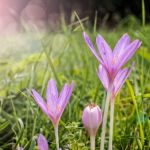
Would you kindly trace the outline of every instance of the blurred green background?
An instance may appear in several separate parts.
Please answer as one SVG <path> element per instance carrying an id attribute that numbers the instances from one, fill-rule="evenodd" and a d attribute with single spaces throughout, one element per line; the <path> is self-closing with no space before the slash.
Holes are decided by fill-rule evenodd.
<path id="1" fill-rule="evenodd" d="M 65 82 L 70 83 L 73 79 L 75 82 L 75 87 L 70 101 L 61 119 L 59 129 L 60 145 L 63 149 L 78 150 L 89 150 L 89 138 L 83 126 L 81 119 L 83 108 L 89 103 L 94 102 L 98 104 L 103 110 L 106 93 L 96 74 L 96 70 L 99 64 L 86 45 L 81 32 L 85 31 L 89 34 L 94 44 L 97 34 L 101 34 L 110 45 L 112 49 L 119 38 L 126 32 L 130 35 L 132 40 L 137 38 L 142 41 L 142 45 L 133 58 L 127 65 L 129 67 L 134 60 L 135 66 L 129 78 L 120 92 L 115 103 L 114 134 L 113 139 L 114 141 L 113 150 L 149 150 L 150 146 L 150 101 L 150 46 L 149 1 L 145 0 L 145 4 L 138 0 L 126 1 L 118 0 L 108 1 L 110 0 L 100 1 L 61 1 L 55 0 L 55 5 L 51 5 L 53 1 L 48 1 L 47 6 L 44 0 L 33 1 L 27 4 L 41 6 L 45 11 L 58 12 L 60 15 L 57 20 L 57 13 L 51 16 L 50 24 L 43 24 L 39 18 L 34 18 L 36 15 L 29 14 L 29 22 L 26 20 L 25 22 L 19 19 L 19 28 L 8 23 L 8 16 L 1 10 L 1 27 L 5 27 L 2 31 L 0 38 L 0 129 L 0 150 L 16 150 L 16 146 L 21 146 L 28 150 L 37 150 L 36 141 L 39 133 L 43 133 L 48 140 L 50 149 L 55 149 L 55 142 L 53 126 L 50 121 L 41 111 L 31 96 L 31 89 L 34 88 L 45 98 L 45 92 L 49 78 L 57 79 L 57 84 L 60 90 Z M 96 150 L 99 150 L 101 127 L 97 133 L 96 146 Z M 108 131 L 106 134 L 106 150 L 108 143 Z M 9 4 L 1 0 L 3 6 Z M 3 25 L 5 19 L 9 26 Z M 37 21 L 42 27 L 38 26 Z M 110 128 L 108 123 L 107 128 Z"/>

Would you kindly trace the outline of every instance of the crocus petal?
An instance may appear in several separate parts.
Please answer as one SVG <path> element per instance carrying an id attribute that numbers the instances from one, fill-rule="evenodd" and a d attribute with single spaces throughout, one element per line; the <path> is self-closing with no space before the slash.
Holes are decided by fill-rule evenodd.
<path id="1" fill-rule="evenodd" d="M 97 125 L 99 126 L 101 124 L 102 121 L 102 112 L 101 112 L 101 109 L 99 107 L 94 108 L 94 110 L 91 110 L 91 121 L 93 123 L 93 128 L 96 128 L 97 127 Z M 95 116 L 95 110 L 96 112 L 99 112 L 97 116 Z M 93 122 L 94 122 L 94 123 Z"/>
<path id="2" fill-rule="evenodd" d="M 83 33 L 83 34 L 85 41 L 90 49 L 91 51 L 100 63 L 103 64 L 103 62 L 95 49 L 88 35 L 84 32 Z"/>
<path id="3" fill-rule="evenodd" d="M 58 99 L 58 102 L 61 106 L 61 103 L 63 103 L 67 95 L 69 88 L 68 84 L 66 83 L 63 87 L 60 93 L 60 95 Z"/>
<path id="4" fill-rule="evenodd" d="M 60 97 L 59 102 L 58 108 L 59 106 L 60 109 L 60 113 L 59 111 L 58 117 L 60 118 L 64 110 L 65 109 L 68 102 L 72 94 L 72 93 L 74 86 L 74 82 L 73 80 L 70 86 L 71 87 L 66 88 L 64 87 L 61 93 L 59 99 Z"/>
<path id="5" fill-rule="evenodd" d="M 130 38 L 127 33 L 123 35 L 119 40 L 115 46 L 113 53 L 113 57 L 116 58 L 118 58 L 122 52 L 123 54 L 125 50 L 125 49 L 130 43 Z"/>
<path id="6" fill-rule="evenodd" d="M 114 80 L 114 84 L 113 82 L 114 88 L 113 95 L 116 96 L 117 95 L 119 91 L 122 87 L 126 80 L 129 76 L 134 66 L 134 65 L 133 63 L 130 69 L 130 70 L 127 68 L 124 69 L 119 71 L 116 76 Z"/>
<path id="7" fill-rule="evenodd" d="M 46 95 L 47 99 L 47 101 L 52 101 L 57 99 L 58 97 L 58 92 L 57 88 L 56 83 L 52 78 L 48 83 Z"/>
<path id="8" fill-rule="evenodd" d="M 52 122 L 54 126 L 57 122 L 58 122 L 57 117 L 58 112 L 57 111 L 58 107 L 57 109 L 57 103 L 58 103 L 56 98 L 55 100 L 55 96 L 54 98 L 52 94 L 51 97 L 52 100 L 47 101 L 47 109 L 49 118 Z"/>
<path id="9" fill-rule="evenodd" d="M 48 116 L 54 126 L 56 125 L 58 121 L 57 122 L 57 118 L 56 114 L 53 114 L 50 110 L 48 113 Z"/>
<path id="10" fill-rule="evenodd" d="M 56 105 L 52 105 L 48 104 L 46 105 L 45 101 L 43 99 L 38 92 L 37 92 L 33 89 L 32 91 L 34 99 L 39 106 L 42 110 L 49 118 L 54 124 L 55 120 L 55 117 L 56 119 L 55 114 L 54 112 L 54 115 L 51 111 L 51 108 L 55 109 L 52 107 Z"/>
<path id="11" fill-rule="evenodd" d="M 107 43 L 103 38 L 101 35 L 98 35 L 96 39 L 96 43 L 101 56 L 103 61 L 107 68 L 110 68 L 111 66 L 112 55 L 112 51 L 108 44 Z"/>
<path id="12" fill-rule="evenodd" d="M 141 41 L 137 40 L 134 41 L 126 47 L 125 51 L 123 51 L 125 52 L 121 54 L 120 58 L 118 58 L 118 62 L 117 62 L 116 66 L 118 69 L 118 70 L 126 63 L 127 63 L 128 60 L 133 56 L 136 51 L 140 46 L 141 45 Z"/>
<path id="13" fill-rule="evenodd" d="M 51 96 L 52 100 L 50 100 L 47 102 L 47 106 L 48 112 L 51 112 L 49 113 L 54 114 L 55 117 L 56 113 L 57 109 L 56 110 L 57 103 L 57 99 L 55 99 L 55 98 L 52 94 Z"/>
<path id="14" fill-rule="evenodd" d="M 45 137 L 41 134 L 40 134 L 37 141 L 38 145 L 38 150 L 48 150 L 48 143 Z"/>
<path id="15" fill-rule="evenodd" d="M 32 92 L 34 99 L 39 106 L 45 114 L 48 114 L 47 109 L 46 103 L 45 103 L 43 99 L 38 92 L 35 91 L 37 90 L 32 89 Z"/>
<path id="16" fill-rule="evenodd" d="M 86 110 L 85 108 L 82 114 L 82 121 L 84 125 L 84 126 L 87 130 L 89 127 L 89 121 L 90 111 L 89 107 L 86 107 Z"/>
<path id="17" fill-rule="evenodd" d="M 103 85 L 106 90 L 108 90 L 109 84 L 109 80 L 107 72 L 103 66 L 101 65 L 100 64 L 97 72 L 99 78 Z"/>

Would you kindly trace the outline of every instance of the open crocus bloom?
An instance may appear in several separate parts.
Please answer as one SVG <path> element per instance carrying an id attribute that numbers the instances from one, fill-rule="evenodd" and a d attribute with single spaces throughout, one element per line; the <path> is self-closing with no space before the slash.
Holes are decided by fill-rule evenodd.
<path id="1" fill-rule="evenodd" d="M 119 70 L 113 81 L 114 82 L 110 82 L 110 80 L 107 72 L 105 68 L 101 65 L 100 64 L 97 72 L 98 76 L 101 81 L 103 85 L 106 90 L 106 91 L 110 88 L 110 84 L 112 84 L 112 96 L 113 100 L 115 96 L 116 97 L 119 91 L 122 87 L 126 80 L 129 76 L 133 68 L 134 64 L 133 64 L 130 69 L 128 68 L 126 68 Z"/>
<path id="2" fill-rule="evenodd" d="M 48 85 L 46 95 L 47 102 L 45 102 L 38 92 L 37 93 L 34 89 L 32 90 L 33 96 L 35 100 L 42 110 L 49 118 L 52 122 L 55 127 L 58 124 L 64 110 L 72 94 L 72 91 L 74 86 L 74 82 L 72 81 L 71 85 L 65 84 L 61 92 L 60 91 L 60 95 L 58 95 L 58 92 L 55 81 L 52 78 L 48 83 Z"/>
<path id="3" fill-rule="evenodd" d="M 123 66 L 123 65 L 127 63 L 129 59 L 133 56 L 136 51 L 140 46 L 141 45 L 141 41 L 137 40 L 135 40 L 132 42 L 131 43 L 130 38 L 127 33 L 122 36 L 118 41 L 113 51 L 111 49 L 107 43 L 106 42 L 101 35 L 98 35 L 96 39 L 96 43 L 99 51 L 99 53 L 97 52 L 92 43 L 88 35 L 84 32 L 83 35 L 86 42 L 88 46 L 94 55 L 98 60 L 105 68 L 108 73 L 109 78 L 112 80 L 114 79 L 117 73 Z"/>

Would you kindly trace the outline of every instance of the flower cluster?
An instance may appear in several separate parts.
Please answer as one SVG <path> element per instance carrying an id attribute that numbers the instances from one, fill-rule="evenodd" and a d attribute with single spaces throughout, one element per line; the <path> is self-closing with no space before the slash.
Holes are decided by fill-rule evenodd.
<path id="1" fill-rule="evenodd" d="M 109 100 L 111 102 L 110 111 L 110 119 L 109 146 L 109 150 L 112 150 L 112 144 L 113 126 L 114 106 L 114 102 L 115 98 L 122 87 L 126 80 L 129 76 L 133 68 L 134 64 L 132 64 L 131 68 L 123 68 L 123 67 L 132 57 L 141 44 L 141 41 L 135 39 L 132 43 L 128 34 L 124 34 L 118 41 L 113 51 L 111 49 L 107 43 L 101 35 L 96 36 L 96 44 L 99 52 L 97 52 L 92 43 L 88 35 L 84 32 L 83 34 L 85 41 L 92 52 L 99 62 L 100 63 L 99 67 L 97 71 L 98 76 L 104 87 L 107 92 L 107 96 L 106 98 L 104 114 L 103 119 L 102 131 L 101 140 L 101 145 L 99 149 L 104 150 L 105 136 L 107 120 L 109 104 Z"/>
<path id="2" fill-rule="evenodd" d="M 109 150 L 112 150 L 112 143 L 113 127 L 114 105 L 115 99 L 118 93 L 129 76 L 134 66 L 134 62 L 130 68 L 122 68 L 132 57 L 141 44 L 141 41 L 135 39 L 132 43 L 128 34 L 124 34 L 119 40 L 116 45 L 113 52 L 107 43 L 101 35 L 98 35 L 96 39 L 96 44 L 98 49 L 98 53 L 94 47 L 88 35 L 84 32 L 83 34 L 85 41 L 92 52 L 99 62 L 100 64 L 97 70 L 97 74 L 105 89 L 107 93 L 104 112 L 102 118 L 102 113 L 100 107 L 95 104 L 91 104 L 86 107 L 83 111 L 82 116 L 82 121 L 86 130 L 90 136 L 91 150 L 95 150 L 95 138 L 99 127 L 102 122 L 101 146 L 100 144 L 101 150 L 104 150 L 105 136 L 109 104 L 110 102 L 110 117 L 109 146 Z M 47 116 L 53 124 L 55 133 L 56 143 L 57 150 L 60 150 L 59 145 L 58 129 L 58 125 L 64 110 L 65 109 L 70 98 L 72 94 L 74 86 L 73 80 L 69 86 L 67 83 L 65 83 L 59 95 L 56 83 L 53 79 L 50 79 L 48 83 L 46 94 L 46 102 L 42 97 L 36 90 L 32 89 L 32 95 L 35 101 L 41 109 Z M 37 140 L 38 150 L 48 150 L 48 143 L 45 137 L 41 133 Z M 21 147 L 16 150 L 24 150 Z"/>
<path id="3" fill-rule="evenodd" d="M 124 34 L 117 43 L 113 51 L 111 49 L 107 43 L 103 38 L 101 35 L 98 35 L 96 39 L 96 43 L 98 48 L 99 53 L 97 52 L 92 43 L 88 35 L 84 32 L 83 35 L 86 42 L 91 51 L 98 60 L 100 63 L 97 73 L 102 83 L 106 90 L 108 90 L 110 87 L 113 88 L 113 93 L 115 97 L 121 88 L 123 84 L 129 75 L 133 67 L 130 69 L 127 68 L 123 69 L 122 68 L 132 57 L 136 51 L 140 46 L 141 45 L 141 41 L 137 40 L 134 40 L 132 43 L 130 40 L 130 36 L 129 38 L 128 34 Z"/>

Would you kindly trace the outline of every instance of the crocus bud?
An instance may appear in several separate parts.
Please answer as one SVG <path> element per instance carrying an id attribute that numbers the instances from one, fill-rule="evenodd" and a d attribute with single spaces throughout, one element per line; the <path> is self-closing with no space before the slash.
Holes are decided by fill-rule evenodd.
<path id="1" fill-rule="evenodd" d="M 38 146 L 38 150 L 48 150 L 48 143 L 45 137 L 41 134 L 40 134 L 37 140 Z"/>
<path id="2" fill-rule="evenodd" d="M 95 136 L 100 125 L 102 121 L 102 113 L 100 107 L 94 104 L 90 104 L 92 105 L 88 105 L 84 110 L 82 116 L 82 120 L 85 128 L 88 132 L 90 136 Z"/>

